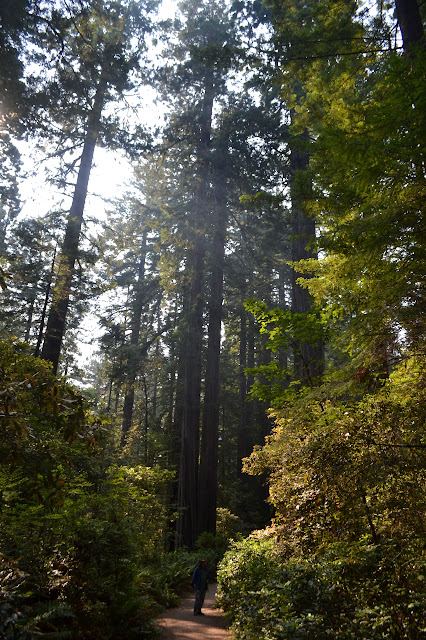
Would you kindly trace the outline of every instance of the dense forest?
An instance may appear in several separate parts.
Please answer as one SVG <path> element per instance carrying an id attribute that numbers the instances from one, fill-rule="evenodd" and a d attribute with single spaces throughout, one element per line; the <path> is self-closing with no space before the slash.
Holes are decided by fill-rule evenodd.
<path id="1" fill-rule="evenodd" d="M 156 638 L 155 620 L 162 608 L 175 605 L 187 587 L 198 556 L 204 554 L 218 583 L 218 596 L 236 640 L 417 639 L 426 638 L 425 534 L 426 488 L 425 315 L 425 76 L 424 3 L 414 0 L 184 0 L 176 4 L 149 0 L 11 0 L 0 4 L 0 352 L 0 637 L 5 639 L 74 638 L 90 640 Z M 90 188 L 96 161 L 107 189 L 112 161 L 128 166 L 129 182 L 112 197 L 95 198 Z M 30 172 L 45 195 L 30 210 L 24 201 Z M 93 333 L 90 356 L 82 336 L 88 320 Z"/>

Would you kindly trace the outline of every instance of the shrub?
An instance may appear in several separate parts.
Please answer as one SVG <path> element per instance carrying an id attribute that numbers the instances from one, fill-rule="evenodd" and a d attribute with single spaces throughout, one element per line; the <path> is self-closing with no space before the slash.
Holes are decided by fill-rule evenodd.
<path id="1" fill-rule="evenodd" d="M 371 545 L 366 542 L 333 544 L 309 558 L 295 557 L 285 561 L 279 558 L 276 538 L 259 540 L 247 539 L 234 545 L 227 553 L 219 568 L 218 577 L 219 584 L 218 599 L 231 621 L 237 640 L 294 640 L 300 638 L 309 640 L 362 638 L 366 640 L 382 640 L 386 638 L 403 638 L 417 640 L 424 637 L 426 617 L 425 594 L 419 542 L 414 541 L 403 548 L 395 543 Z"/>
<path id="2" fill-rule="evenodd" d="M 5 462 L 0 470 L 0 584 L 2 599 L 0 610 L 0 637 L 25 640 L 37 637 L 77 637 L 81 640 L 114 638 L 130 640 L 152 632 L 151 619 L 159 609 L 152 596 L 138 579 L 140 567 L 152 561 L 162 546 L 165 526 L 164 487 L 170 476 L 167 471 L 139 466 L 129 467 L 112 464 L 107 455 L 108 431 L 85 398 L 64 380 L 55 377 L 47 363 L 31 356 L 25 345 L 5 341 L 0 344 L 0 459 Z"/>
<path id="3" fill-rule="evenodd" d="M 157 603 L 163 607 L 172 607 L 177 605 L 183 595 L 187 594 L 190 589 L 192 574 L 198 561 L 198 555 L 195 553 L 189 553 L 183 550 L 160 555 L 155 562 L 147 565 L 140 571 L 137 580 L 140 585 L 144 585 L 145 592 Z"/>

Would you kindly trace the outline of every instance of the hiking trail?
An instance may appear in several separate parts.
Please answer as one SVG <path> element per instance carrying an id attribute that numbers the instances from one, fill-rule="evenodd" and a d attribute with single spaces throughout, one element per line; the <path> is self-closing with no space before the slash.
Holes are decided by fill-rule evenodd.
<path id="1" fill-rule="evenodd" d="M 193 612 L 194 596 L 186 597 L 177 608 L 168 609 L 157 621 L 159 628 L 161 629 L 160 640 L 232 640 L 231 634 L 227 629 L 227 625 L 223 613 L 221 609 L 214 608 L 217 584 L 210 584 L 205 599 L 203 610 L 204 616 L 194 616 Z"/>

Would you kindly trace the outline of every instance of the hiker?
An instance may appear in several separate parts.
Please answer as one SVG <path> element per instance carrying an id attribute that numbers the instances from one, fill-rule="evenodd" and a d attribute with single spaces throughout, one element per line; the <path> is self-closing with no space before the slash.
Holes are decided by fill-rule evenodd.
<path id="1" fill-rule="evenodd" d="M 204 602 L 205 594 L 208 588 L 208 584 L 209 574 L 206 564 L 206 560 L 204 558 L 200 558 L 198 565 L 195 569 L 193 574 L 191 583 L 195 591 L 194 615 L 204 615 L 201 610 Z"/>

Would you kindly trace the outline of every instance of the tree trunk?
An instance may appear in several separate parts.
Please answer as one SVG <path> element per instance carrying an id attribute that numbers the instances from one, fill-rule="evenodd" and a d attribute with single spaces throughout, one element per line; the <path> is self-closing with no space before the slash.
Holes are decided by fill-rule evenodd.
<path id="1" fill-rule="evenodd" d="M 315 222 L 314 218 L 306 214 L 305 202 L 311 197 L 312 188 L 309 167 L 308 135 L 306 131 L 305 133 L 293 140 L 290 157 L 291 180 L 292 216 L 292 262 L 296 263 L 300 260 L 316 257 L 316 253 L 312 247 L 315 240 Z M 314 380 L 323 373 L 324 363 L 323 345 L 321 340 L 316 343 L 305 341 L 295 340 L 294 349 L 294 369 L 295 377 L 303 383 L 313 384 Z M 312 308 L 312 301 L 308 290 L 300 286 L 297 281 L 302 275 L 293 265 L 292 272 L 292 313 L 304 314 Z"/>
<path id="2" fill-rule="evenodd" d="M 199 533 L 206 531 L 216 534 L 216 527 L 218 461 L 219 400 L 220 380 L 220 359 L 224 263 L 225 251 L 225 242 L 227 223 L 227 212 L 225 188 L 225 178 L 220 171 L 218 177 L 215 191 L 216 197 L 216 224 L 212 250 L 211 288 L 209 306 L 209 322 L 203 417 L 199 478 Z"/>
<path id="3" fill-rule="evenodd" d="M 153 386 L 152 401 L 152 412 L 153 420 L 156 424 L 157 420 L 157 415 L 158 393 L 159 384 L 158 379 L 158 369 L 159 368 L 155 367 L 154 374 Z M 157 330 L 158 335 L 162 334 L 161 333 L 161 294 L 158 300 Z M 160 354 L 160 344 L 157 339 L 155 347 L 155 362 L 158 363 Z"/>
<path id="4" fill-rule="evenodd" d="M 209 162 L 208 152 L 210 147 L 211 127 L 213 103 L 213 84 L 211 78 L 206 77 L 200 117 L 200 135 L 197 151 L 198 168 L 197 173 L 198 186 L 195 199 L 195 206 L 190 213 L 189 223 L 192 234 L 192 245 L 188 253 L 186 270 L 190 281 L 190 286 L 187 322 L 184 404 L 182 427 L 181 452 L 179 480 L 179 516 L 177 534 L 177 544 L 186 546 L 190 551 L 194 548 L 198 524 L 197 508 L 199 439 L 202 360 L 203 316 L 204 302 L 203 298 L 206 219 Z"/>
<path id="5" fill-rule="evenodd" d="M 279 278 L 279 307 L 282 309 L 288 309 L 288 304 L 286 294 L 286 290 L 291 287 L 291 271 L 288 265 L 285 263 L 286 259 L 283 253 L 282 260 L 285 265 L 281 268 Z M 281 367 L 286 370 L 288 369 L 288 355 L 287 347 L 280 347 L 278 351 L 278 356 L 280 368 Z M 287 381 L 283 384 L 287 386 Z"/>
<path id="6" fill-rule="evenodd" d="M 65 332 L 66 318 L 71 292 L 71 288 L 74 271 L 74 266 L 78 256 L 79 242 L 85 203 L 95 147 L 98 135 L 101 114 L 104 102 L 106 83 L 101 81 L 98 88 L 90 115 L 81 158 L 79 170 L 72 203 L 68 217 L 66 230 L 61 253 L 47 324 L 46 332 L 41 357 L 51 362 L 55 373 L 57 371 L 63 337 Z"/>
<path id="7" fill-rule="evenodd" d="M 251 369 L 255 367 L 255 320 L 253 314 L 250 313 L 248 317 L 247 340 L 247 367 Z M 246 442 L 248 451 L 247 456 L 251 453 L 254 443 L 254 428 L 255 422 L 254 401 L 251 400 L 246 403 Z M 247 396 L 254 383 L 254 376 L 250 372 L 247 376 Z M 254 291 L 253 274 L 249 274 L 249 297 L 253 297 L 255 292 Z"/>
<path id="8" fill-rule="evenodd" d="M 237 473 L 241 476 L 242 470 L 241 460 L 249 454 L 247 427 L 247 378 L 245 371 L 247 364 L 247 313 L 242 305 L 240 316 L 239 360 L 239 413 L 238 422 L 237 445 Z"/>
<path id="9" fill-rule="evenodd" d="M 135 284 L 133 306 L 131 324 L 131 330 L 130 347 L 127 364 L 124 400 L 121 445 L 125 445 L 132 424 L 135 390 L 135 385 L 138 369 L 140 365 L 139 338 L 140 334 L 142 313 L 144 301 L 143 291 L 145 282 L 145 269 L 146 257 L 147 231 L 144 229 L 140 251 L 140 256 L 137 281 Z"/>
<path id="10" fill-rule="evenodd" d="M 50 295 L 51 288 L 54 275 L 55 264 L 56 258 L 57 246 L 55 246 L 54 253 L 52 260 L 51 267 L 47 284 L 44 300 L 43 308 L 41 316 L 36 347 L 34 353 L 34 357 L 39 357 L 41 345 L 43 340 L 44 327 L 45 323 L 46 316 Z"/>
<path id="11" fill-rule="evenodd" d="M 35 298 L 32 298 L 29 303 L 28 313 L 27 316 L 26 327 L 24 337 L 24 341 L 29 343 L 32 324 L 33 314 L 34 310 Z"/>
<path id="12" fill-rule="evenodd" d="M 186 345 L 183 343 L 182 336 L 178 335 L 178 340 L 173 346 L 172 355 L 176 364 L 171 373 L 171 383 L 170 394 L 171 412 L 172 421 L 171 431 L 169 439 L 169 468 L 179 472 L 177 479 L 173 481 L 171 489 L 171 510 L 174 511 L 179 507 L 181 498 L 180 493 L 180 475 L 181 469 L 180 464 L 182 449 L 183 415 L 184 411 L 185 363 L 184 351 Z M 173 541 L 175 550 L 182 546 L 182 519 L 179 517 L 176 524 Z"/>
<path id="13" fill-rule="evenodd" d="M 189 299 L 189 307 L 185 357 L 184 403 L 183 407 L 179 486 L 179 503 L 180 515 L 178 525 L 178 546 L 184 546 L 191 550 L 194 548 L 197 528 L 197 508 L 199 440 L 201 379 L 203 322 L 203 280 L 205 247 L 203 239 L 198 233 L 191 254 L 191 283 Z"/>
<path id="14" fill-rule="evenodd" d="M 403 41 L 404 49 L 407 53 L 410 53 L 415 45 L 421 42 L 424 32 L 423 24 L 417 0 L 395 0 L 396 12 L 399 25 Z"/>

